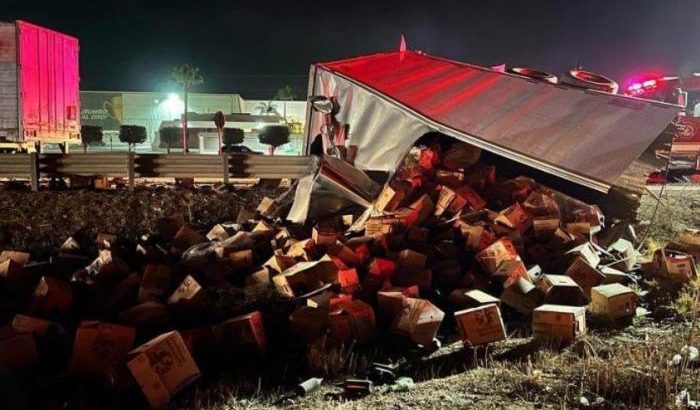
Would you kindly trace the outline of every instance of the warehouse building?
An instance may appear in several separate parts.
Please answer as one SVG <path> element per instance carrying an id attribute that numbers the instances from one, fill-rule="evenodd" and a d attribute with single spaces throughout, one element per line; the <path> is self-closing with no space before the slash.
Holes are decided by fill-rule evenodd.
<path id="1" fill-rule="evenodd" d="M 266 148 L 257 142 L 257 131 L 263 126 L 271 124 L 289 124 L 292 129 L 291 142 L 277 151 L 282 154 L 298 154 L 302 151 L 301 132 L 305 118 L 306 101 L 276 101 L 244 100 L 239 94 L 224 94 L 190 93 L 188 97 L 189 127 L 189 137 L 188 144 L 192 150 L 205 153 L 216 152 L 216 132 L 213 121 L 208 120 L 218 111 L 224 112 L 227 119 L 226 127 L 243 128 L 245 135 L 244 145 L 256 151 L 267 152 Z M 140 151 L 164 151 L 164 145 L 160 143 L 159 130 L 164 127 L 181 126 L 180 119 L 184 111 L 184 103 L 182 94 L 155 92 L 85 91 L 81 91 L 81 125 L 93 125 L 102 127 L 104 135 L 104 149 L 121 150 L 127 146 L 119 141 L 118 134 L 120 125 L 138 125 L 146 128 L 147 138 L 146 142 L 136 147 Z"/>

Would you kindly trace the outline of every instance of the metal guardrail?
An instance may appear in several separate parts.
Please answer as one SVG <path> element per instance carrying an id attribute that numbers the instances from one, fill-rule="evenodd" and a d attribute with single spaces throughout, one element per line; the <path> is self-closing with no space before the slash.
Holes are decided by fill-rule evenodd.
<path id="1" fill-rule="evenodd" d="M 308 156 L 269 156 L 253 154 L 194 155 L 162 154 L 109 153 L 66 154 L 0 154 L 0 178 L 27 179 L 31 181 L 32 189 L 38 189 L 39 177 L 81 176 L 86 177 L 115 177 L 128 179 L 131 188 L 136 178 L 194 178 L 219 179 L 225 183 L 234 178 L 273 179 L 298 179 L 313 172 L 313 158 Z"/>

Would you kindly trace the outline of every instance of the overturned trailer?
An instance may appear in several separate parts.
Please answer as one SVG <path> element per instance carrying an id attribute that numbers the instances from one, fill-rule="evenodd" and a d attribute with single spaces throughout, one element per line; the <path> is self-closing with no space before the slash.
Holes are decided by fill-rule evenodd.
<path id="1" fill-rule="evenodd" d="M 657 167 L 653 153 L 669 135 L 666 131 L 680 108 L 675 105 L 557 84 L 436 57 L 419 52 L 399 51 L 315 64 L 310 69 L 308 95 L 334 97 L 339 108 L 335 116 L 340 123 L 348 124 L 342 143 L 353 155 L 354 166 L 364 171 L 393 172 L 418 138 L 432 132 L 438 132 L 476 146 L 503 164 L 500 168 L 530 176 L 582 199 L 599 205 L 608 215 L 627 219 L 634 215 L 648 173 Z M 289 219 L 300 221 L 312 216 L 307 198 L 310 191 L 319 192 L 318 175 L 301 181 Z M 309 107 L 305 134 L 306 152 L 310 152 L 312 143 L 323 127 L 325 119 Z M 365 197 L 377 193 L 367 191 Z"/>

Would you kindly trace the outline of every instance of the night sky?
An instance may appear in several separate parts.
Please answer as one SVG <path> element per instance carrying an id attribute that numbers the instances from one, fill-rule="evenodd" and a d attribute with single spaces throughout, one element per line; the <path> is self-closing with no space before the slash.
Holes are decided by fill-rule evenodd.
<path id="1" fill-rule="evenodd" d="M 586 68 L 610 76 L 622 83 L 637 73 L 657 72 L 668 76 L 700 71 L 700 1 L 657 0 L 615 1 L 608 0 L 552 1 L 342 1 L 180 1 L 154 2 L 125 0 L 109 1 L 77 1 L 5 0 L 0 8 L 0 20 L 23 19 L 79 37 L 81 45 L 81 89 L 86 90 L 174 91 L 176 86 L 169 81 L 171 67 L 187 62 L 200 67 L 206 82 L 195 90 L 206 92 L 237 92 L 248 98 L 270 98 L 280 86 L 292 85 L 299 97 L 305 97 L 309 63 L 397 49 L 401 33 L 405 34 L 410 49 L 419 49 L 438 56 L 484 65 L 506 63 L 510 66 L 529 66 L 559 74 L 579 62 Z"/>

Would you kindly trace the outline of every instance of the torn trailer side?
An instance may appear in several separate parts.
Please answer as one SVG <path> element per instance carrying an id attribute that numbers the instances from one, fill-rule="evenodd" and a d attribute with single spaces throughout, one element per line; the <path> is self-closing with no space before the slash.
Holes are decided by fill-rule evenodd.
<path id="1" fill-rule="evenodd" d="M 527 175 L 574 196 L 599 205 L 608 215 L 628 219 L 634 216 L 648 174 L 660 165 L 654 156 L 654 149 L 662 145 L 678 109 L 675 105 L 565 86 L 439 58 L 416 52 L 384 53 L 313 65 L 310 71 L 309 95 L 333 97 L 337 103 L 336 121 L 346 125 L 341 143 L 356 167 L 364 171 L 392 172 L 419 138 L 433 132 L 438 132 L 480 148 L 503 168 L 513 170 L 513 174 Z M 306 132 L 306 151 L 310 152 L 315 138 L 324 126 L 324 118 L 309 109 Z"/>

